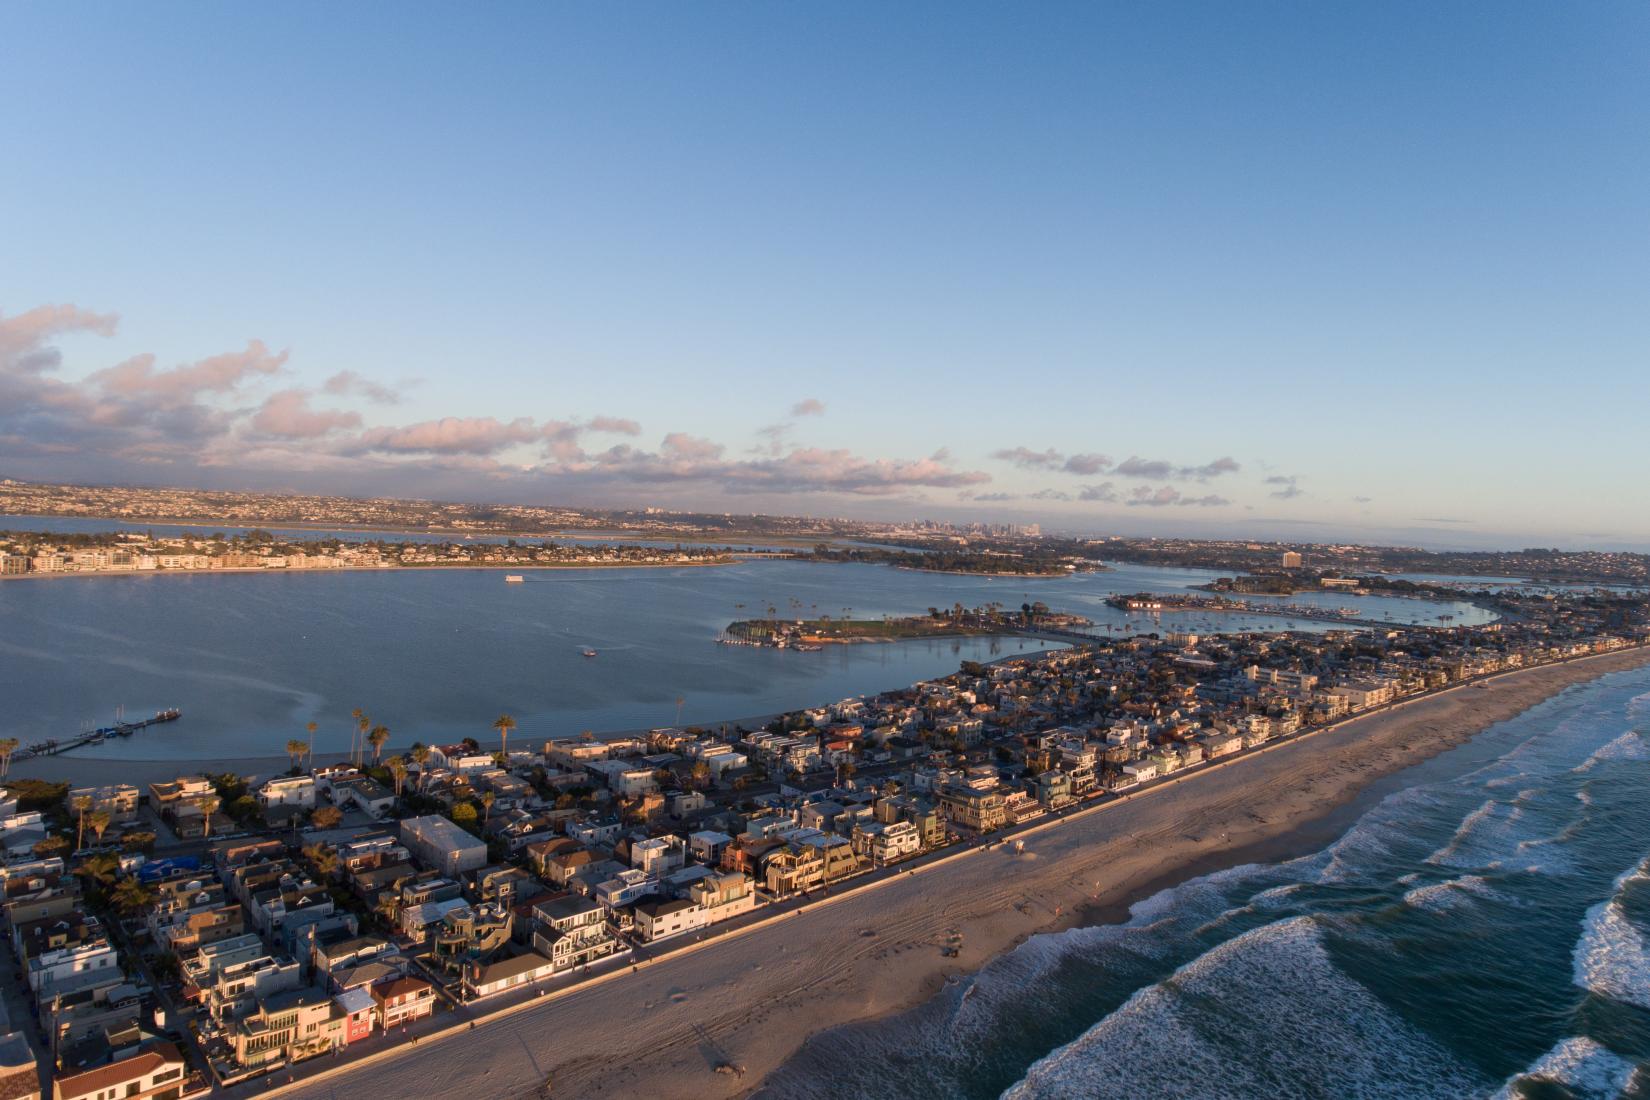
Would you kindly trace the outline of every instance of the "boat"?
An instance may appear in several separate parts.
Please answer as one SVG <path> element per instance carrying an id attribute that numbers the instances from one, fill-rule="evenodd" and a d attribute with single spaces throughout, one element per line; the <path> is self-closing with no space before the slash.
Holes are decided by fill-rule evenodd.
<path id="1" fill-rule="evenodd" d="M 519 584 L 524 582 L 524 578 L 523 575 L 517 574 L 507 574 L 504 579 L 506 583 Z"/>
<path id="2" fill-rule="evenodd" d="M 593 658 L 597 656 L 597 651 L 593 649 L 584 649 L 582 655 L 587 658 Z"/>

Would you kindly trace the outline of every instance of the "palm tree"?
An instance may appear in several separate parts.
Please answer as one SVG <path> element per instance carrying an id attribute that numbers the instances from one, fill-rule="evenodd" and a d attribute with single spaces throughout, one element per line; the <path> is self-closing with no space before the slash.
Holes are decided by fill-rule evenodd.
<path id="1" fill-rule="evenodd" d="M 13 755 L 21 743 L 18 738 L 12 737 L 0 739 L 0 778 L 9 774 L 9 767 Z"/>
<path id="2" fill-rule="evenodd" d="M 499 731 L 501 738 L 501 750 L 507 754 L 507 739 L 510 732 L 516 728 L 517 723 L 509 714 L 502 714 L 493 724 L 493 728 Z"/>
<path id="3" fill-rule="evenodd" d="M 378 725 L 373 727 L 367 736 L 367 741 L 372 747 L 374 764 L 378 764 L 383 745 L 389 740 L 390 732 L 384 725 Z"/>
<path id="4" fill-rule="evenodd" d="M 306 754 L 312 766 L 313 764 L 313 746 L 315 735 L 318 729 L 318 723 L 312 721 L 307 724 L 306 728 L 309 735 L 308 742 L 308 746 Z"/>
<path id="5" fill-rule="evenodd" d="M 118 911 L 127 915 L 133 914 L 147 907 L 151 900 L 150 892 L 134 877 L 124 877 L 117 882 L 111 896 L 112 901 Z"/>
<path id="6" fill-rule="evenodd" d="M 86 795 L 80 795 L 72 798 L 71 805 L 77 816 L 77 837 L 76 850 L 82 849 L 86 815 L 93 808 L 93 801 L 91 797 Z"/>
<path id="7" fill-rule="evenodd" d="M 386 762 L 394 781 L 395 791 L 397 799 L 401 795 L 404 782 L 408 774 L 408 770 L 405 760 L 399 756 L 393 756 Z"/>
<path id="8" fill-rule="evenodd" d="M 119 869 L 119 861 L 114 855 L 104 854 L 85 859 L 75 870 L 76 874 L 97 884 L 106 886 L 115 882 Z"/>
<path id="9" fill-rule="evenodd" d="M 100 845 L 106 830 L 113 821 L 112 813 L 103 809 L 96 809 L 87 816 L 87 821 L 90 825 Z"/>
<path id="10" fill-rule="evenodd" d="M 297 739 L 289 739 L 286 744 L 286 750 L 289 756 L 289 763 L 295 770 L 299 758 L 305 754 L 307 745 L 304 741 Z"/>
<path id="11" fill-rule="evenodd" d="M 496 794 L 490 790 L 482 793 L 480 799 L 483 809 L 483 818 L 484 830 L 490 813 L 490 810 L 496 799 Z"/>
<path id="12" fill-rule="evenodd" d="M 355 736 L 352 740 L 352 763 L 359 766 L 366 747 L 366 738 L 372 721 L 359 707 L 353 713 L 357 720 L 357 731 Z"/>
<path id="13" fill-rule="evenodd" d="M 410 751 L 410 755 L 419 768 L 420 773 L 419 782 L 420 791 L 424 788 L 427 777 L 427 763 L 431 755 L 431 751 L 428 746 L 415 742 Z"/>
<path id="14" fill-rule="evenodd" d="M 203 836 L 209 839 L 211 824 L 211 815 L 218 810 L 222 802 L 216 795 L 206 795 L 193 800 L 193 804 L 202 813 L 204 829 Z"/>
<path id="15" fill-rule="evenodd" d="M 351 715 L 360 730 L 364 730 L 366 720 L 363 708 L 357 707 L 352 709 Z M 350 754 L 352 764 L 355 758 L 356 734 L 352 734 L 352 742 Z"/>

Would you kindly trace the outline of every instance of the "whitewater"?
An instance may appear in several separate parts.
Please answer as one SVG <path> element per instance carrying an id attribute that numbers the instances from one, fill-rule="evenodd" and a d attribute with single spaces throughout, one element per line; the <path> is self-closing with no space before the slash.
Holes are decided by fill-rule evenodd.
<path id="1" fill-rule="evenodd" d="M 1032 937 L 911 1012 L 824 1031 L 764 1084 L 763 1096 L 1065 1100 L 1112 1097 L 1496 1097 L 1650 1098 L 1650 906 L 1650 673 L 1637 669 L 1573 687 L 1433 762 L 1416 781 L 1381 798 L 1326 849 L 1294 860 L 1236 867 L 1186 882 L 1135 904 L 1125 921 Z"/>

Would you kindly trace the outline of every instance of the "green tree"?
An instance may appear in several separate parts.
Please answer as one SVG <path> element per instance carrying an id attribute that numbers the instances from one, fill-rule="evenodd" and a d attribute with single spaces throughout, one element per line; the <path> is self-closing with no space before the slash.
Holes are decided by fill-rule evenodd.
<path id="1" fill-rule="evenodd" d="M 483 808 L 483 826 L 485 826 L 490 816 L 490 810 L 496 799 L 496 795 L 493 791 L 489 790 L 482 793 L 480 797 L 480 801 Z"/>
<path id="2" fill-rule="evenodd" d="M 318 843 L 303 847 L 302 854 L 322 879 L 331 879 L 341 866 L 341 862 L 335 850 L 326 844 Z"/>
<path id="3" fill-rule="evenodd" d="M 462 827 L 469 828 L 473 827 L 477 819 L 477 815 L 474 805 L 468 802 L 457 802 L 452 808 L 450 817 L 453 821 Z"/>
<path id="4" fill-rule="evenodd" d="M 342 812 L 335 806 L 321 806 L 314 809 L 311 814 L 311 822 L 316 828 L 324 830 L 336 827 L 342 821 Z"/>
<path id="5" fill-rule="evenodd" d="M 305 755 L 307 747 L 303 740 L 295 739 L 289 739 L 286 744 L 286 750 L 289 756 L 290 766 L 295 770 L 298 765 L 298 760 Z"/>
<path id="6" fill-rule="evenodd" d="M 9 768 L 13 755 L 20 745 L 20 740 L 12 736 L 0 740 L 0 778 L 9 775 Z"/>

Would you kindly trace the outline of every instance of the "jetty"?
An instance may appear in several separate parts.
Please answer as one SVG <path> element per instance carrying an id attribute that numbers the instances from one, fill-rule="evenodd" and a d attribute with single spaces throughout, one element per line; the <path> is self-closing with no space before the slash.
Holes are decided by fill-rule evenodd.
<path id="1" fill-rule="evenodd" d="M 126 737 L 148 727 L 177 720 L 182 716 L 179 708 L 168 708 L 157 712 L 150 718 L 129 722 L 119 719 L 112 725 L 84 731 L 78 735 L 60 740 L 50 739 L 23 747 L 15 754 L 15 759 L 20 760 L 42 756 L 53 756 L 78 748 L 100 743 L 111 737 Z"/>

